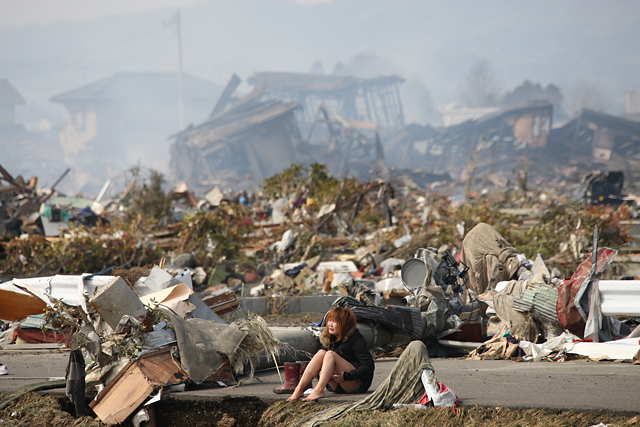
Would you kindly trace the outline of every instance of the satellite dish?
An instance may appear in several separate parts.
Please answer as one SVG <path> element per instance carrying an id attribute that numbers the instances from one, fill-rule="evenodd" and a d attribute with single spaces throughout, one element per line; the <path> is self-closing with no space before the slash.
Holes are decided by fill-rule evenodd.
<path id="1" fill-rule="evenodd" d="M 401 269 L 401 275 L 403 282 L 407 287 L 411 289 L 415 289 L 419 288 L 423 285 L 425 278 L 427 274 L 426 266 L 422 258 L 411 258 L 404 263 Z"/>

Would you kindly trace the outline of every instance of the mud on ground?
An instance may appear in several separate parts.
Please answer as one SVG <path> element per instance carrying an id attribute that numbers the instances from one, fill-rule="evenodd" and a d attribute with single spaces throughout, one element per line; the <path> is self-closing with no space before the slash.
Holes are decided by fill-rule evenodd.
<path id="1" fill-rule="evenodd" d="M 410 426 L 437 427 L 542 427 L 555 426 L 586 427 L 595 426 L 602 423 L 610 427 L 640 426 L 640 415 L 608 413 L 601 411 L 586 412 L 564 411 L 553 411 L 533 409 L 512 409 L 500 407 L 490 408 L 464 406 L 455 410 L 451 408 L 442 409 L 430 408 L 422 410 L 408 409 L 400 409 L 388 411 L 376 411 L 352 412 L 345 417 L 322 424 L 327 427 L 387 427 Z M 288 402 L 284 401 L 272 405 L 262 416 L 258 425 L 262 427 L 289 427 L 313 413 L 322 411 L 330 406 L 319 403 Z"/>

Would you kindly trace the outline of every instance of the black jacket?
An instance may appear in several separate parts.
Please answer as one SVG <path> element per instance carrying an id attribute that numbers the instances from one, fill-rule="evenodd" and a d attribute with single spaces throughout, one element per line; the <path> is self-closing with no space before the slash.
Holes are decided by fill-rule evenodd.
<path id="1" fill-rule="evenodd" d="M 350 372 L 344 372 L 345 380 L 360 380 L 363 384 L 364 390 L 368 390 L 372 382 L 375 366 L 374 359 L 368 349 L 366 341 L 360 332 L 355 327 L 343 337 L 342 341 L 337 341 L 336 337 L 329 334 L 326 327 L 321 336 L 320 341 L 327 349 L 335 352 L 353 365 L 356 368 Z"/>

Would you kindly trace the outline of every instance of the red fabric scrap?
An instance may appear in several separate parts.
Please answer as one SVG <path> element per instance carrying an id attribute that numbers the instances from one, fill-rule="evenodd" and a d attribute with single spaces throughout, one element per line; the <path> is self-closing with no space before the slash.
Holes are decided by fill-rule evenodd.
<path id="1" fill-rule="evenodd" d="M 13 336 L 12 343 L 15 343 L 18 337 L 28 343 L 66 343 L 69 337 L 52 330 L 44 330 L 33 328 L 15 328 Z"/>

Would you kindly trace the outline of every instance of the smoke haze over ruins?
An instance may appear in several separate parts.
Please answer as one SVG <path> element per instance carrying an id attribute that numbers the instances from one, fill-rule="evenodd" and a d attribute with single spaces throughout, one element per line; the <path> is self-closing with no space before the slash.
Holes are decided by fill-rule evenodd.
<path id="1" fill-rule="evenodd" d="M 563 1 L 559 2 L 460 1 L 456 2 L 409 0 L 400 2 L 353 0 L 314 1 L 266 0 L 91 2 L 68 0 L 54 2 L 8 0 L 0 4 L 0 79 L 7 79 L 27 102 L 16 107 L 16 122 L 53 140 L 69 115 L 63 104 L 51 98 L 91 83 L 127 73 L 177 73 L 178 64 L 175 10 L 180 10 L 183 70 L 193 81 L 193 91 L 208 90 L 195 104 L 184 125 L 197 124 L 206 118 L 233 72 L 244 80 L 237 91 L 243 95 L 252 89 L 247 80 L 255 71 L 267 71 L 351 75 L 368 78 L 394 74 L 406 79 L 400 87 L 405 123 L 443 125 L 441 110 L 447 104 L 470 104 L 474 69 L 483 75 L 491 96 L 473 106 L 504 106 L 505 95 L 514 96 L 514 89 L 527 81 L 534 92 L 557 91 L 562 122 L 572 118 L 584 106 L 617 115 L 625 112 L 626 91 L 640 89 L 640 52 L 633 47 L 640 38 L 640 10 L 634 2 Z M 180 130 L 176 122 L 167 126 L 166 138 Z M 143 161 L 144 153 L 133 150 L 128 155 Z M 168 161 L 158 160 L 158 169 L 167 171 Z M 127 91 L 137 90 L 133 82 Z"/>

